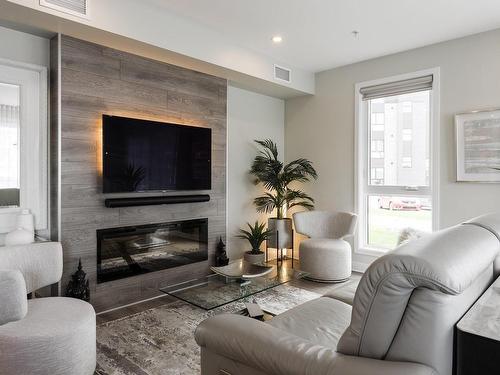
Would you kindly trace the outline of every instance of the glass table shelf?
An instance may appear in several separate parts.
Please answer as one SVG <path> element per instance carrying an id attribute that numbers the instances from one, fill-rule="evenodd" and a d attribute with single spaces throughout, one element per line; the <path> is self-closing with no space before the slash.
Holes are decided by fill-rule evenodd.
<path id="1" fill-rule="evenodd" d="M 222 306 L 245 298 L 286 283 L 294 279 L 299 279 L 307 276 L 307 273 L 294 269 L 273 265 L 271 272 L 266 275 L 248 280 L 242 280 L 238 278 L 230 278 L 215 274 L 211 274 L 205 277 L 161 288 L 160 291 L 205 310 L 211 310 Z"/>

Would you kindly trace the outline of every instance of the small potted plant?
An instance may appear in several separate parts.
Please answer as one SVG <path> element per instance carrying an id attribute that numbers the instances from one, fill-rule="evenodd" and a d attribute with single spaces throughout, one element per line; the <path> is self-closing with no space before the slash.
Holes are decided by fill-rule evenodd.
<path id="1" fill-rule="evenodd" d="M 271 232 L 268 241 L 268 246 L 272 248 L 291 248 L 293 239 L 292 236 L 292 220 L 286 217 L 286 210 L 292 207 L 298 206 L 310 210 L 314 208 L 314 199 L 304 192 L 298 189 L 290 188 L 292 184 L 298 182 L 307 182 L 318 177 L 317 173 L 309 160 L 302 158 L 297 159 L 285 164 L 278 157 L 278 149 L 276 143 L 269 139 L 261 141 L 257 140 L 255 141 L 262 149 L 255 158 L 251 167 L 250 173 L 255 176 L 255 184 L 262 184 L 267 191 L 265 194 L 253 200 L 258 212 L 271 214 L 276 209 L 276 217 L 268 218 L 268 228 Z M 276 235 L 279 231 L 279 237 Z"/>
<path id="2" fill-rule="evenodd" d="M 257 220 L 253 226 L 249 223 L 246 224 L 250 230 L 240 229 L 240 234 L 236 236 L 239 238 L 248 240 L 252 248 L 252 250 L 245 252 L 244 257 L 245 260 L 253 264 L 263 264 L 265 260 L 265 254 L 260 248 L 262 244 L 269 236 L 273 232 L 265 229 L 265 223 L 259 223 Z"/>

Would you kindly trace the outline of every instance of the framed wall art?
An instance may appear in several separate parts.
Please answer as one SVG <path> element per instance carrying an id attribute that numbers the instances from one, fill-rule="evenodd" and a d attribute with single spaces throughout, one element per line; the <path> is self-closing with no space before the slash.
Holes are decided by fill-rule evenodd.
<path id="1" fill-rule="evenodd" d="M 479 111 L 455 115 L 456 139 L 457 161 L 457 181 L 480 182 L 500 182 L 500 108 L 495 110 Z"/>

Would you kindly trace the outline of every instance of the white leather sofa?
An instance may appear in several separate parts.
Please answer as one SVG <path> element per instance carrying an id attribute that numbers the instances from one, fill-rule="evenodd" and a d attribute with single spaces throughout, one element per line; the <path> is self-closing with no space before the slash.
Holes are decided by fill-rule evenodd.
<path id="1" fill-rule="evenodd" d="M 20 246 L 0 247 L 0 374 L 47 375 L 93 375 L 96 364 L 96 321 L 94 309 L 91 305 L 83 301 L 71 298 L 55 297 L 27 299 L 27 294 L 49 285 L 56 283 L 62 278 L 62 253 L 61 244 L 54 242 L 46 242 Z"/>
<path id="2" fill-rule="evenodd" d="M 237 315 L 220 315 L 209 318 L 198 326 L 195 336 L 201 348 L 202 375 L 230 374 L 235 375 L 403 375 L 452 375 L 454 325 L 492 282 L 495 275 L 494 262 L 500 251 L 500 214 L 478 217 L 466 223 L 437 232 L 403 245 L 396 250 L 376 260 L 364 274 L 356 291 L 352 306 L 327 295 L 289 310 L 266 323 Z"/>

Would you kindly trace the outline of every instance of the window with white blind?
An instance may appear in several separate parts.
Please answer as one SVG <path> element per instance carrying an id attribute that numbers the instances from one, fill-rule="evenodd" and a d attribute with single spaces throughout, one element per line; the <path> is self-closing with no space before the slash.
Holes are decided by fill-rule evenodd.
<path id="1" fill-rule="evenodd" d="M 363 83 L 356 85 L 357 151 L 357 184 L 356 204 L 360 222 L 356 247 L 358 252 L 379 253 L 395 248 L 401 231 L 406 228 L 430 232 L 438 227 L 437 202 L 438 197 L 437 183 L 438 179 L 437 164 L 438 138 L 439 68 L 427 71 Z"/>

